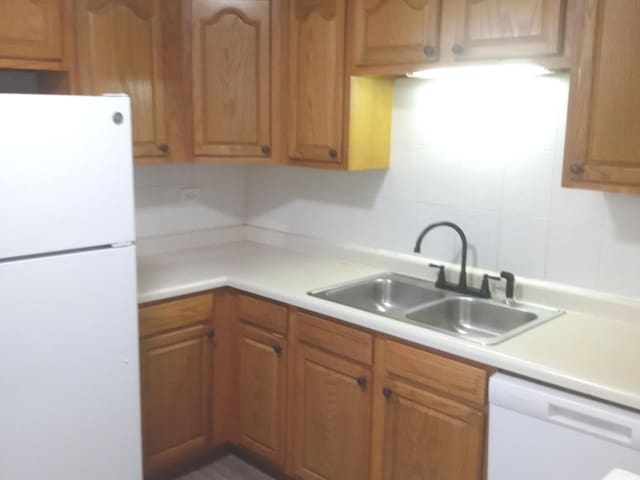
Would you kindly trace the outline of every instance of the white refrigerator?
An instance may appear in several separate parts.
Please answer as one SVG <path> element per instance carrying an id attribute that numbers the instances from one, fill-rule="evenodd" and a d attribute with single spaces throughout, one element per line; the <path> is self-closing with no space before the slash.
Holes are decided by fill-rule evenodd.
<path id="1" fill-rule="evenodd" d="M 130 106 L 128 97 L 84 97 L 25 95 L 0 95 L 0 480 L 140 480 L 142 476 L 138 344 Z"/>

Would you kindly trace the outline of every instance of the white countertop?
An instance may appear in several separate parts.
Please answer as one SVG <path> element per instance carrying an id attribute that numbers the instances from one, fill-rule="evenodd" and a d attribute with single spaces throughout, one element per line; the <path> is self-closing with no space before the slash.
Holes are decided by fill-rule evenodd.
<path id="1" fill-rule="evenodd" d="M 138 257 L 138 302 L 143 303 L 225 286 L 229 286 L 387 334 L 492 366 L 500 369 L 635 409 L 640 410 L 640 321 L 622 320 L 571 312 L 495 346 L 482 346 L 451 336 L 308 296 L 308 291 L 360 278 L 382 272 L 379 268 L 337 259 L 328 255 L 305 254 L 252 242 L 238 242 L 229 244 Z"/>

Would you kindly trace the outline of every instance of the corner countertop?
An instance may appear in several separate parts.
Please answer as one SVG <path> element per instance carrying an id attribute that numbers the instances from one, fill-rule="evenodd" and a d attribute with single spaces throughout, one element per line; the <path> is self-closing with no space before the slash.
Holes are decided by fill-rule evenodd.
<path id="1" fill-rule="evenodd" d="M 485 364 L 499 369 L 634 409 L 640 410 L 640 321 L 621 320 L 571 312 L 495 346 L 482 346 L 450 336 L 309 296 L 308 291 L 354 280 L 382 272 L 379 268 L 342 260 L 326 255 L 304 254 L 287 249 L 243 241 L 220 245 L 138 257 L 138 301 L 144 303 L 226 286 L 249 292 L 435 349 Z"/>

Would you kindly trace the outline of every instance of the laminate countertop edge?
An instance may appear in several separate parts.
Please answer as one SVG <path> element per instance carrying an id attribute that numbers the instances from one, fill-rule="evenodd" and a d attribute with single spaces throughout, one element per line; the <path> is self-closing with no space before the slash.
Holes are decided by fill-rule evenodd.
<path id="1" fill-rule="evenodd" d="M 290 305 L 477 362 L 508 372 L 640 411 L 640 314 L 637 322 L 568 311 L 562 316 L 497 345 L 483 346 L 434 331 L 309 296 L 308 291 L 361 278 L 381 272 L 378 268 L 320 255 L 306 254 L 249 242 L 233 243 L 138 257 L 138 299 L 141 304 L 223 287 L 230 287 Z"/>

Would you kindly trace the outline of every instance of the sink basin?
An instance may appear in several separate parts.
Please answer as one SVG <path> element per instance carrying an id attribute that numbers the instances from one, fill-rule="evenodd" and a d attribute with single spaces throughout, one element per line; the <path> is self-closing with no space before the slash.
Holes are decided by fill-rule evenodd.
<path id="1" fill-rule="evenodd" d="M 309 292 L 310 295 L 373 313 L 380 314 L 394 318 L 403 319 L 406 311 L 415 307 L 443 299 L 446 293 L 436 290 L 433 284 L 401 275 L 389 273 L 348 284 L 317 291 Z"/>
<path id="2" fill-rule="evenodd" d="M 561 311 L 535 305 L 513 303 L 513 305 L 469 297 L 454 297 L 438 302 L 423 306 L 408 312 L 405 317 L 413 323 L 484 344 L 495 344 L 562 314 Z"/>
<path id="3" fill-rule="evenodd" d="M 404 322 L 423 327 L 485 345 L 496 344 L 563 314 L 562 310 L 520 302 L 475 298 L 437 289 L 434 283 L 393 273 L 386 273 L 353 282 L 310 292 L 309 295 Z"/>

